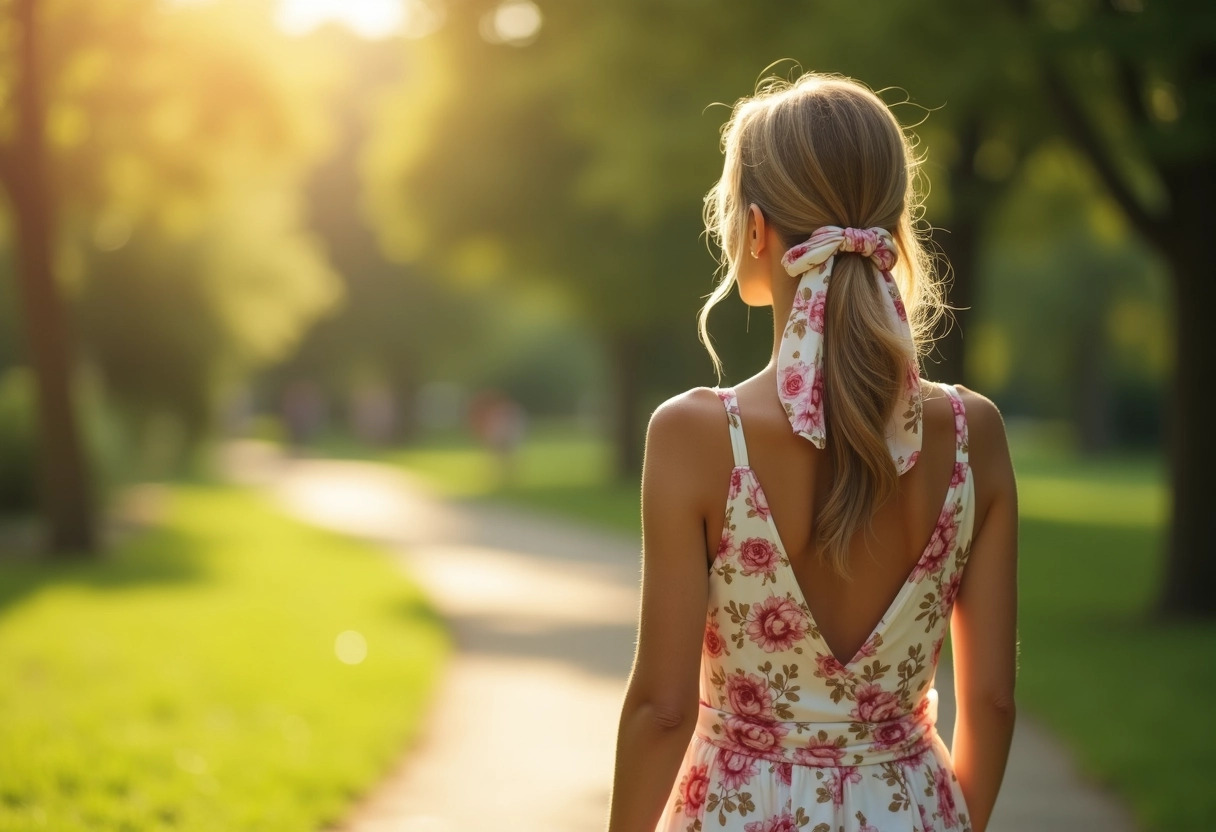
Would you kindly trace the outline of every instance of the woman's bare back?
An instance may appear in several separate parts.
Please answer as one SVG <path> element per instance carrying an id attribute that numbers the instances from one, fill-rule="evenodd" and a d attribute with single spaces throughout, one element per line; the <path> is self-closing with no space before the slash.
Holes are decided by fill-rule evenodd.
<path id="1" fill-rule="evenodd" d="M 953 475 L 955 455 L 954 416 L 949 399 L 935 384 L 923 383 L 923 447 L 916 464 L 899 479 L 896 493 L 876 511 L 871 534 L 856 534 L 850 548 L 851 579 L 841 577 L 825 559 L 820 558 L 811 541 L 819 510 L 828 495 L 833 476 L 831 456 L 790 431 L 789 420 L 773 392 L 773 382 L 764 374 L 735 385 L 751 467 L 762 484 L 780 540 L 784 544 L 803 595 L 835 657 L 844 663 L 859 650 L 907 579 L 933 533 Z M 722 533 L 726 502 L 726 484 L 733 464 L 730 444 L 717 396 L 701 396 L 720 424 L 712 457 L 718 474 L 705 478 L 715 484 L 705 525 L 707 562 L 712 565 Z M 983 496 L 977 483 L 977 507 L 982 508 Z M 960 387 L 967 405 L 974 394 Z"/>

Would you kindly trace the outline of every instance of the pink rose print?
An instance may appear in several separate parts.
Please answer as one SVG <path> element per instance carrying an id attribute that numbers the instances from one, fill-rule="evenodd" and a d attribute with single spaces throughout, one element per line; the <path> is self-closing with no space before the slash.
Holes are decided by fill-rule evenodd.
<path id="1" fill-rule="evenodd" d="M 930 753 L 930 745 L 926 742 L 922 742 L 915 747 L 913 751 L 909 752 L 909 756 L 903 757 L 901 761 L 905 767 L 919 768 L 925 764 L 927 755 Z"/>
<path id="2" fill-rule="evenodd" d="M 720 658 L 724 653 L 729 654 L 726 647 L 726 643 L 720 632 L 719 625 L 717 621 L 711 617 L 707 623 L 704 640 L 704 646 L 706 654 L 713 658 Z"/>
<path id="3" fill-rule="evenodd" d="M 810 395 L 804 395 L 791 405 L 794 413 L 791 424 L 795 431 L 821 435 L 824 430 L 823 395 L 824 387 L 823 372 L 818 372 L 810 389 Z"/>
<path id="4" fill-rule="evenodd" d="M 768 505 L 766 496 L 756 480 L 753 476 L 748 484 L 748 490 L 751 503 L 751 511 L 762 520 L 767 520 L 770 514 L 770 510 Z"/>
<path id="5" fill-rule="evenodd" d="M 803 243 L 789 250 L 783 258 L 783 262 L 790 264 L 795 262 L 802 257 L 807 254 L 811 247 L 808 243 Z"/>
<path id="6" fill-rule="evenodd" d="M 788 812 L 784 812 L 764 820 L 747 823 L 744 827 L 744 832 L 800 832 L 793 816 Z"/>
<path id="7" fill-rule="evenodd" d="M 766 652 L 774 652 L 786 650 L 805 637 L 808 625 L 805 617 L 799 606 L 788 598 L 774 595 L 753 606 L 747 616 L 746 630 L 748 637 Z"/>
<path id="8" fill-rule="evenodd" d="M 739 411 L 737 404 L 730 401 L 731 396 L 729 391 L 724 389 L 717 389 L 716 394 L 723 403 L 728 412 L 738 415 Z"/>
<path id="9" fill-rule="evenodd" d="M 953 550 L 958 531 L 954 505 L 949 505 L 944 508 L 925 552 L 908 579 L 909 583 L 919 581 L 922 577 L 935 573 Z"/>
<path id="10" fill-rule="evenodd" d="M 956 487 L 966 480 L 967 463 L 962 461 L 956 461 L 952 474 L 950 487 Z"/>
<path id="11" fill-rule="evenodd" d="M 846 766 L 832 771 L 827 780 L 826 788 L 833 804 L 838 807 L 844 804 L 844 791 L 846 783 L 857 785 L 862 782 L 862 776 L 856 767 L 850 767 Z"/>
<path id="12" fill-rule="evenodd" d="M 744 541 L 741 546 L 739 558 L 742 565 L 742 574 L 749 575 L 762 573 L 770 575 L 775 573 L 778 562 L 778 555 L 771 541 L 762 537 L 752 537 Z"/>
<path id="13" fill-rule="evenodd" d="M 880 271 L 883 272 L 889 283 L 894 287 L 894 281 L 888 273 L 893 267 L 897 260 L 897 253 L 885 237 L 879 237 L 878 246 L 872 255 L 871 255 Z"/>
<path id="14" fill-rule="evenodd" d="M 951 786 L 951 774 L 944 766 L 938 765 L 934 773 L 935 787 L 938 803 L 938 811 L 947 828 L 952 828 L 960 825 L 953 790 Z"/>
<path id="15" fill-rule="evenodd" d="M 824 325 L 826 306 L 826 292 L 821 291 L 815 293 L 810 305 L 808 312 L 808 324 L 813 331 L 822 334 L 824 331 Z"/>
<path id="16" fill-rule="evenodd" d="M 779 381 L 783 401 L 796 401 L 807 387 L 807 383 L 810 375 L 810 367 L 805 361 L 797 361 L 783 368 L 782 375 Z"/>
<path id="17" fill-rule="evenodd" d="M 800 289 L 796 293 L 792 303 L 791 318 L 795 316 L 805 319 L 809 317 L 811 305 L 811 291 L 808 289 Z"/>
<path id="18" fill-rule="evenodd" d="M 902 719 L 895 719 L 890 721 L 876 724 L 873 733 L 873 744 L 879 748 L 892 748 L 900 745 L 908 739 L 912 732 L 912 726 L 908 720 Z"/>
<path id="19" fill-rule="evenodd" d="M 709 785 L 708 770 L 708 764 L 692 766 L 680 784 L 680 794 L 683 801 L 683 810 L 686 815 L 693 816 L 699 813 L 705 801 Z"/>
<path id="20" fill-rule="evenodd" d="M 961 399 L 952 396 L 950 399 L 952 408 L 955 418 L 955 427 L 956 435 L 963 435 L 965 428 L 965 409 Z"/>
<path id="21" fill-rule="evenodd" d="M 845 668 L 843 664 L 831 654 L 816 654 L 816 660 L 817 670 L 815 675 L 825 678 L 830 678 L 839 673 L 845 673 Z"/>
<path id="22" fill-rule="evenodd" d="M 893 301 L 898 317 L 903 321 L 907 321 L 908 318 L 905 306 L 901 299 L 897 298 Z"/>
<path id="23" fill-rule="evenodd" d="M 868 684 L 858 689 L 855 694 L 856 704 L 850 713 L 852 719 L 859 722 L 881 722 L 893 719 L 900 716 L 901 710 L 898 696 L 891 692 L 884 690 L 877 684 Z"/>
<path id="24" fill-rule="evenodd" d="M 841 252 L 856 252 L 868 257 L 874 253 L 878 245 L 878 235 L 871 230 L 848 227 L 843 230 L 843 240 L 841 246 Z"/>
<path id="25" fill-rule="evenodd" d="M 724 528 L 722 536 L 716 553 L 715 560 L 721 560 L 730 556 L 734 546 L 734 538 L 729 528 Z"/>
<path id="26" fill-rule="evenodd" d="M 838 765 L 845 755 L 843 747 L 834 740 L 814 736 L 809 739 L 806 745 L 794 750 L 794 760 L 805 765 L 820 766 L 831 766 Z"/>
<path id="27" fill-rule="evenodd" d="M 932 649 L 932 662 L 934 666 L 936 666 L 944 640 L 944 635 L 934 641 Z"/>
<path id="28" fill-rule="evenodd" d="M 727 698 L 733 711 L 740 715 L 771 719 L 772 702 L 767 680 L 754 674 L 735 673 L 728 677 L 726 683 Z"/>
<path id="29" fill-rule="evenodd" d="M 962 571 L 955 571 L 947 582 L 943 586 L 941 591 L 940 606 L 943 615 L 948 614 L 952 607 L 955 601 L 962 582 Z"/>
<path id="30" fill-rule="evenodd" d="M 734 714 L 725 716 L 723 724 L 725 739 L 730 749 L 755 755 L 771 755 L 780 753 L 779 748 L 781 739 L 790 731 L 785 725 L 779 722 L 772 722 Z"/>
<path id="31" fill-rule="evenodd" d="M 719 749 L 718 756 L 718 768 L 721 772 L 723 785 L 727 789 L 737 789 L 748 783 L 759 771 L 759 765 L 755 756 L 725 749 Z"/>
<path id="32" fill-rule="evenodd" d="M 822 411 L 804 397 L 793 405 L 794 415 L 791 421 L 791 427 L 795 432 L 815 435 L 823 432 L 824 421 Z"/>
<path id="33" fill-rule="evenodd" d="M 924 832 L 935 832 L 935 827 L 932 816 L 924 804 L 918 804 L 918 807 L 922 825 L 924 829 Z"/>
<path id="34" fill-rule="evenodd" d="M 879 633 L 875 632 L 870 635 L 856 654 L 856 659 L 872 657 L 877 654 L 877 648 L 881 643 L 881 637 Z"/>
<path id="35" fill-rule="evenodd" d="M 792 785 L 792 763 L 788 762 L 775 763 L 775 771 L 778 781 L 787 786 Z"/>
<path id="36" fill-rule="evenodd" d="M 744 473 L 746 469 L 740 467 L 736 467 L 731 471 L 728 493 L 728 499 L 732 500 L 736 498 L 742 489 Z"/>

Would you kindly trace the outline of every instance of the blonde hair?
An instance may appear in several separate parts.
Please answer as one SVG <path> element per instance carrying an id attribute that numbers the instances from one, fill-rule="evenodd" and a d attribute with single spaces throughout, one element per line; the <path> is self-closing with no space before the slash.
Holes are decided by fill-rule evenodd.
<path id="1" fill-rule="evenodd" d="M 836 255 L 825 314 L 824 361 L 825 424 L 836 476 L 818 521 L 815 543 L 840 575 L 848 576 L 849 544 L 855 532 L 871 524 L 877 507 L 894 492 L 899 478 L 885 441 L 886 424 L 898 401 L 909 360 L 928 351 L 933 330 L 944 311 L 942 292 L 919 225 L 922 206 L 918 180 L 921 162 L 910 139 L 882 99 L 865 85 L 840 75 L 809 72 L 792 81 L 772 77 L 761 82 L 755 95 L 738 101 L 723 129 L 724 170 L 705 200 L 705 225 L 710 238 L 721 248 L 720 280 L 698 314 L 698 332 L 721 379 L 721 363 L 708 338 L 707 321 L 712 307 L 729 295 L 746 249 L 749 205 L 756 204 L 790 249 L 824 225 L 890 230 L 899 256 L 892 273 L 903 297 L 914 342 L 910 345 L 892 328 L 870 260 L 854 253 Z"/>

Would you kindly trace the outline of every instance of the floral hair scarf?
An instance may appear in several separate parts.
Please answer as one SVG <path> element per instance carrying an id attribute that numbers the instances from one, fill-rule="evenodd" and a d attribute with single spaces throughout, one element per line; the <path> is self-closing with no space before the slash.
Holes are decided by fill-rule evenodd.
<path id="1" fill-rule="evenodd" d="M 906 311 L 898 287 L 891 274 L 897 256 L 891 233 L 879 227 L 864 229 L 825 226 L 815 231 L 809 239 L 786 252 L 781 263 L 792 277 L 801 275 L 788 321 L 781 339 L 777 370 L 778 392 L 794 432 L 804 436 L 820 449 L 825 447 L 823 340 L 827 292 L 836 253 L 857 252 L 873 261 L 894 328 L 912 345 L 912 338 Z M 919 377 L 919 362 L 912 350 L 904 380 L 904 390 L 888 422 L 886 441 L 898 473 L 902 475 L 915 464 L 922 445 L 922 400 Z"/>

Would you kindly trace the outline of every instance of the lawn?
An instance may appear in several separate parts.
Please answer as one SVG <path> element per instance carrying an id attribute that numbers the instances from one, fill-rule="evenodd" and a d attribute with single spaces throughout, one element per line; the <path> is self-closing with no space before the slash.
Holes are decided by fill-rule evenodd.
<path id="1" fill-rule="evenodd" d="M 242 830 L 315 831 L 343 816 L 353 799 L 378 780 L 416 734 L 449 645 L 449 634 L 417 587 L 374 547 L 288 520 L 255 492 L 221 486 L 179 485 L 168 491 L 165 517 L 156 527 L 129 538 L 102 561 L 47 565 L 0 557 L 0 830 L 234 832 Z"/>
<path id="2" fill-rule="evenodd" d="M 1212 710 L 1216 677 L 1216 623 L 1161 624 L 1148 614 L 1159 584 L 1167 501 L 1161 460 L 1140 454 L 1085 461 L 1036 433 L 1011 425 L 1010 432 L 1018 479 L 1021 515 L 1019 703 L 1044 721 L 1073 748 L 1084 771 L 1123 795 L 1147 831 L 1210 830 L 1216 814 L 1216 791 L 1209 787 L 1216 774 L 1216 718 Z M 632 535 L 639 535 L 638 483 L 609 484 L 610 452 L 604 443 L 566 429 L 538 430 L 520 451 L 514 479 L 505 482 L 491 457 L 464 441 L 451 439 L 389 454 L 392 461 L 424 476 L 447 494 L 509 502 L 533 510 L 571 516 Z"/>

